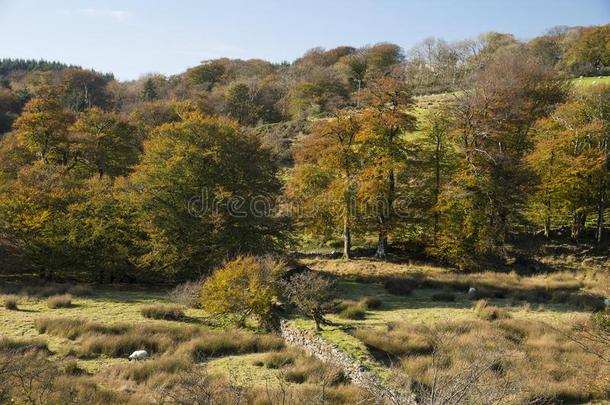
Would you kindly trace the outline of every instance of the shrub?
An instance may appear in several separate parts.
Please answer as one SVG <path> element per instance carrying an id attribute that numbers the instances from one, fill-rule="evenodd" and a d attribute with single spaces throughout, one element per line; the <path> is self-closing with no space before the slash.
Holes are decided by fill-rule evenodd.
<path id="1" fill-rule="evenodd" d="M 313 319 L 316 326 L 316 330 L 320 330 L 320 324 L 327 324 L 328 322 L 325 318 L 325 314 L 331 311 L 333 306 L 333 292 L 334 284 L 328 279 L 318 274 L 309 271 L 294 275 L 287 281 L 280 282 L 283 292 L 292 304 L 304 315 Z"/>
<path id="2" fill-rule="evenodd" d="M 481 319 L 491 321 L 510 318 L 510 314 L 506 310 L 493 306 L 489 305 L 487 300 L 479 300 L 474 307 L 474 311 L 477 316 Z"/>
<path id="3" fill-rule="evenodd" d="M 452 302 L 456 300 L 456 295 L 450 292 L 436 292 L 438 293 L 433 293 L 431 296 L 431 300 L 433 301 L 448 302 Z"/>
<path id="4" fill-rule="evenodd" d="M 397 278 L 392 278 L 384 281 L 384 288 L 390 293 L 394 295 L 408 295 L 412 293 L 413 288 L 409 280 L 405 279 Z"/>
<path id="5" fill-rule="evenodd" d="M 64 294 L 62 295 L 56 295 L 52 296 L 47 299 L 47 306 L 51 309 L 64 308 L 68 308 L 72 306 L 72 296 L 69 294 Z"/>
<path id="6" fill-rule="evenodd" d="M 13 295 L 7 295 L 3 297 L 3 304 L 5 309 L 10 310 L 17 310 L 18 308 L 18 300 L 17 296 Z"/>
<path id="7" fill-rule="evenodd" d="M 239 322 L 243 323 L 248 316 L 252 315 L 257 318 L 262 327 L 272 330 L 275 319 L 274 308 L 278 293 L 278 282 L 285 270 L 285 263 L 268 257 L 241 256 L 234 260 L 225 264 L 222 268 L 216 270 L 213 274 L 204 284 L 202 290 L 202 308 L 213 314 L 236 314 L 239 318 Z"/>
<path id="8" fill-rule="evenodd" d="M 169 299 L 173 302 L 187 307 L 196 308 L 200 306 L 200 299 L 201 287 L 204 282 L 204 278 L 196 281 L 188 281 L 184 283 L 177 286 L 168 293 Z"/>
<path id="9" fill-rule="evenodd" d="M 183 308 L 178 306 L 172 305 L 168 305 L 158 304 L 156 305 L 152 305 L 146 306 L 141 308 L 141 313 L 144 317 L 152 319 L 165 320 L 182 320 L 185 316 Z"/>

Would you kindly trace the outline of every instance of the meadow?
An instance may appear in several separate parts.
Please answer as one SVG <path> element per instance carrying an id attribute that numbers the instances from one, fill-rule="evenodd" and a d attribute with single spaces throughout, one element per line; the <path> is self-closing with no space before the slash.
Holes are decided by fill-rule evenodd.
<path id="1" fill-rule="evenodd" d="M 332 279 L 336 287 L 336 309 L 327 316 L 333 325 L 324 327 L 319 336 L 346 352 L 387 383 L 417 393 L 423 400 L 435 378 L 439 393 L 453 389 L 466 374 L 481 371 L 472 364 L 488 365 L 493 376 L 478 381 L 481 402 L 501 394 L 510 403 L 598 403 L 609 398 L 610 370 L 593 352 L 582 346 L 572 331 L 589 321 L 592 311 L 603 309 L 603 297 L 610 289 L 607 268 L 564 257 L 564 264 L 572 269 L 532 275 L 492 271 L 464 274 L 430 263 L 412 261 L 386 262 L 363 258 L 347 261 L 320 256 L 301 260 L 303 265 Z M 251 403 L 280 403 L 290 397 L 290 403 L 312 403 L 305 398 L 324 398 L 331 403 L 352 403 L 359 401 L 375 403 L 368 392 L 349 383 L 338 368 L 318 361 L 300 348 L 288 345 L 277 335 L 260 330 L 254 322 L 238 329 L 229 319 L 212 316 L 201 309 L 174 303 L 165 288 L 53 284 L 23 286 L 17 283 L 3 283 L 4 300 L 15 304 L 0 308 L 0 353 L 13 353 L 26 347 L 41 355 L 64 371 L 53 377 L 60 385 L 65 372 L 85 387 L 96 386 L 88 398 L 111 403 L 179 403 L 190 395 L 183 388 L 194 378 L 207 383 L 196 394 L 215 391 L 217 395 L 234 395 Z M 313 321 L 293 314 L 288 322 L 294 327 L 314 331 Z M 152 357 L 141 362 L 129 362 L 128 355 L 138 349 L 147 349 Z M 472 286 L 477 294 L 468 294 Z"/>

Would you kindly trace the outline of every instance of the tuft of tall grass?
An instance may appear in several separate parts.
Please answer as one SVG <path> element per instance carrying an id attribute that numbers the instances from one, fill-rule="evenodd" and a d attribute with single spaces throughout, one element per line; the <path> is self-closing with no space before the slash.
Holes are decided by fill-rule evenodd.
<path id="1" fill-rule="evenodd" d="M 5 309 L 10 310 L 18 310 L 18 297 L 14 295 L 6 295 L 2 297 L 3 301 L 3 305 Z"/>
<path id="2" fill-rule="evenodd" d="M 500 319 L 505 319 L 510 318 L 510 314 L 504 309 L 495 306 L 489 305 L 488 300 L 479 300 L 474 307 L 474 311 L 477 316 L 481 319 L 489 321 L 492 321 Z"/>
<path id="3" fill-rule="evenodd" d="M 87 333 L 96 334 L 117 335 L 126 332 L 130 326 L 123 324 L 104 324 L 87 321 L 83 319 L 62 317 L 52 318 L 44 317 L 34 320 L 35 329 L 41 334 L 49 334 L 66 338 L 73 340 Z"/>
<path id="4" fill-rule="evenodd" d="M 22 353 L 32 351 L 49 352 L 48 348 L 47 343 L 39 339 L 20 339 L 12 338 L 4 336 L 0 336 L 0 353 Z"/>
<path id="5" fill-rule="evenodd" d="M 72 306 L 72 296 L 69 294 L 64 294 L 62 295 L 58 295 L 50 296 L 47 300 L 47 306 L 51 309 L 64 308 L 68 308 Z"/>
<path id="6" fill-rule="evenodd" d="M 144 317 L 152 319 L 163 320 L 182 320 L 185 316 L 184 311 L 182 307 L 175 305 L 171 305 L 158 304 L 152 305 L 145 306 L 141 308 L 141 313 Z"/>
<path id="7" fill-rule="evenodd" d="M 204 332 L 199 336 L 186 343 L 179 348 L 177 352 L 185 354 L 195 361 L 200 361 L 206 358 L 246 353 L 265 352 L 284 348 L 284 341 L 280 337 L 270 334 L 255 334 L 232 330 L 227 331 L 208 331 Z"/>

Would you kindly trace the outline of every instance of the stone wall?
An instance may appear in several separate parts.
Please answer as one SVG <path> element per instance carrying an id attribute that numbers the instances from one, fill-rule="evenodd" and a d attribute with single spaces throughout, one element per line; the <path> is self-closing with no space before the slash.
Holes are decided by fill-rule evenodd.
<path id="1" fill-rule="evenodd" d="M 381 402 L 404 405 L 417 405 L 412 397 L 398 393 L 387 387 L 383 383 L 377 375 L 370 371 L 353 357 L 335 345 L 328 342 L 312 331 L 299 329 L 291 326 L 286 321 L 282 320 L 280 324 L 281 335 L 288 344 L 299 346 L 305 349 L 305 351 L 323 361 L 335 365 L 340 368 L 353 384 L 360 386 L 366 390 Z"/>

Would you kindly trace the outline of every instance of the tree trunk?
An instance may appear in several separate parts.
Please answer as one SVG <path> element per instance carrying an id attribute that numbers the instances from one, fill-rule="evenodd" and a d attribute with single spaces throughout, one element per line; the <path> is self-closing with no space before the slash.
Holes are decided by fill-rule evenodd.
<path id="1" fill-rule="evenodd" d="M 434 205 L 435 207 L 434 214 L 433 233 L 434 241 L 436 244 L 436 239 L 438 231 L 439 214 L 436 208 L 437 207 L 440 193 L 440 140 L 437 139 L 435 158 L 435 178 L 434 201 Z"/>
<path id="2" fill-rule="evenodd" d="M 388 192 L 386 198 L 378 204 L 378 236 L 377 250 L 375 255 L 379 260 L 387 260 L 387 230 L 388 224 L 391 219 L 393 207 L 393 203 L 395 192 L 395 178 L 394 171 L 390 169 L 388 176 Z"/>
<path id="3" fill-rule="evenodd" d="M 343 241 L 344 242 L 343 253 L 343 258 L 347 260 L 351 259 L 351 231 L 349 221 L 349 214 L 346 214 L 344 217 Z"/>
<path id="4" fill-rule="evenodd" d="M 584 229 L 586 221 L 586 214 L 581 212 L 574 213 L 573 220 L 571 236 L 573 240 L 579 241 L 578 240 L 581 234 Z"/>
<path id="5" fill-rule="evenodd" d="M 607 174 L 608 176 L 608 140 L 605 138 L 603 147 L 604 151 L 604 155 L 606 159 L 603 166 L 601 179 L 600 180 L 598 196 L 598 202 L 597 206 L 598 210 L 597 214 L 596 241 L 599 245 L 601 243 L 603 235 L 604 221 L 604 215 L 606 204 Z"/>

